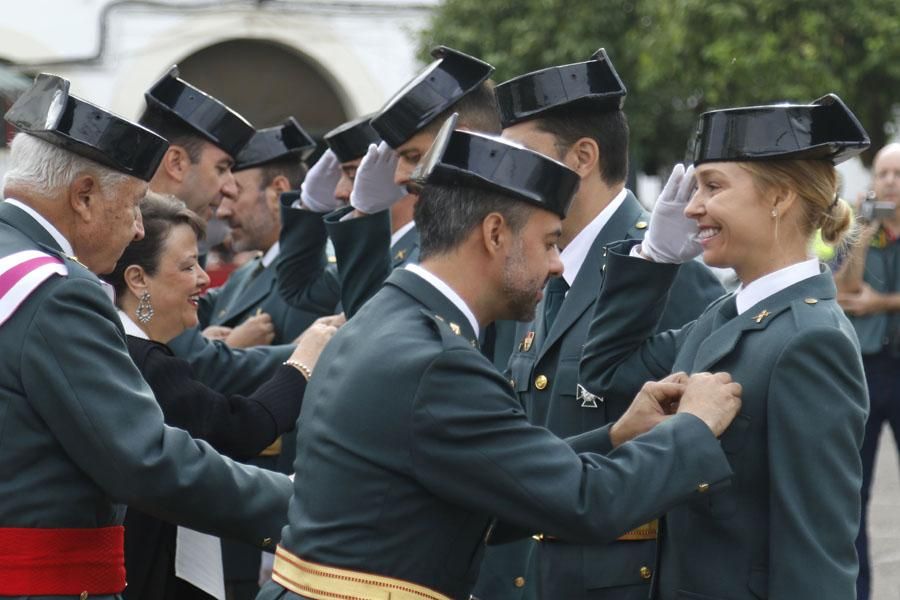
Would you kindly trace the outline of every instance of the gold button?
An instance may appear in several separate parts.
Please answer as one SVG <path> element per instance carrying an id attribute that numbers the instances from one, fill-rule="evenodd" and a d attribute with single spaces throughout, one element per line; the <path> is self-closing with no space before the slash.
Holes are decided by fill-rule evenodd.
<path id="1" fill-rule="evenodd" d="M 701 483 L 697 486 L 697 491 L 700 493 L 705 493 L 709 490 L 710 486 L 708 483 L 705 482 Z"/>
<path id="2" fill-rule="evenodd" d="M 645 580 L 646 580 L 650 579 L 652 575 L 652 571 L 649 567 L 645 566 L 641 566 L 639 570 L 640 577 Z"/>
<path id="3" fill-rule="evenodd" d="M 548 383 L 548 378 L 544 375 L 538 375 L 535 380 L 534 385 L 539 390 L 543 390 L 547 387 Z"/>
<path id="4" fill-rule="evenodd" d="M 523 588 L 525 585 L 525 578 L 520 576 L 515 578 L 513 583 L 516 588 Z"/>
<path id="5" fill-rule="evenodd" d="M 510 385 L 514 390 L 516 386 L 516 383 L 514 379 L 510 379 L 509 382 Z"/>
<path id="6" fill-rule="evenodd" d="M 812 305 L 817 304 L 818 300 L 814 298 L 807 298 L 803 301 L 807 304 Z"/>
<path id="7" fill-rule="evenodd" d="M 270 546 L 272 543 L 272 539 L 268 537 L 267 537 L 262 540 L 263 547 L 264 546 Z"/>
<path id="8" fill-rule="evenodd" d="M 89 595 L 87 591 L 82 591 L 79 597 L 80 597 L 80 600 L 87 600 L 87 599 Z"/>
<path id="9" fill-rule="evenodd" d="M 649 226 L 647 222 L 642 220 L 635 223 L 635 228 L 639 229 L 640 230 L 645 229 Z"/>

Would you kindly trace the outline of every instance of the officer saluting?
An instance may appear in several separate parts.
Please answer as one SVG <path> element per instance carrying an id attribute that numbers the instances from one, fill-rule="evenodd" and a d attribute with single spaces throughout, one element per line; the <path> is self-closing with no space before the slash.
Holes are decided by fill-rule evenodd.
<path id="1" fill-rule="evenodd" d="M 0 207 L 0 321 L 3 349 L 0 358 L 0 474 L 0 596 L 107 596 L 121 593 L 125 586 L 122 522 L 127 503 L 165 519 L 270 547 L 284 520 L 290 486 L 287 477 L 236 465 L 179 429 L 167 428 L 151 391 L 129 357 L 117 312 L 94 273 L 110 272 L 127 244 L 143 234 L 138 205 L 168 145 L 162 137 L 69 94 L 67 80 L 43 74 L 11 108 L 5 118 L 23 132 L 13 139 L 5 188 L 7 199 Z"/>
<path id="2" fill-rule="evenodd" d="M 647 385 L 627 414 L 614 426 L 587 433 L 572 441 L 576 448 L 604 450 L 618 445 L 615 455 L 580 454 L 545 429 L 529 424 L 509 384 L 476 348 L 479 330 L 498 318 L 531 318 L 547 277 L 562 272 L 555 241 L 579 177 L 560 163 L 498 138 L 453 129 L 450 119 L 423 160 L 419 180 L 426 182 L 415 213 L 421 241 L 421 264 L 396 270 L 377 294 L 332 339 L 311 382 L 298 423 L 297 484 L 281 546 L 277 549 L 272 582 L 263 588 L 260 598 L 276 597 L 286 589 L 303 598 L 380 597 L 439 600 L 468 598 L 494 514 L 529 532 L 541 531 L 575 540 L 610 539 L 695 494 L 699 483 L 717 484 L 731 476 L 713 431 L 719 433 L 737 411 L 739 390 L 724 374 L 699 376 L 685 385 L 674 380 Z M 678 396 L 682 413 L 665 420 L 661 408 Z M 623 442 L 662 420 L 666 421 L 632 444 Z"/>

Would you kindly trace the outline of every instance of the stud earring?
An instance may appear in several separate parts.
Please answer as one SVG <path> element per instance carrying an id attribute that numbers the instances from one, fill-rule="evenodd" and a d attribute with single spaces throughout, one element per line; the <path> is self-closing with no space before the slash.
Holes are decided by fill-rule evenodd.
<path id="1" fill-rule="evenodd" d="M 144 291 L 139 300 L 139 303 L 135 311 L 136 317 L 140 323 L 145 324 L 149 322 L 154 314 L 154 310 L 150 302 L 150 295 L 148 291 Z"/>
<path id="2" fill-rule="evenodd" d="M 777 218 L 777 211 L 774 207 L 771 212 L 772 219 L 773 218 Z"/>

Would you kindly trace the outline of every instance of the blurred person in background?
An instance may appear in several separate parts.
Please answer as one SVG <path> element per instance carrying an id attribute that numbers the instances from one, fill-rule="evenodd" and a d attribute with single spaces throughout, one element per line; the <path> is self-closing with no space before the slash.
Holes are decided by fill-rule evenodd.
<path id="1" fill-rule="evenodd" d="M 857 543 L 860 565 L 857 593 L 858 600 L 868 600 L 870 593 L 870 570 L 867 525 L 868 504 L 879 439 L 885 424 L 889 425 L 896 440 L 900 440 L 900 241 L 900 215 L 896 210 L 900 197 L 900 142 L 884 146 L 876 155 L 873 164 L 873 187 L 870 202 L 886 203 L 881 210 L 888 209 L 885 215 L 875 219 L 869 218 L 864 222 L 858 242 L 848 251 L 834 277 L 839 291 L 838 301 L 850 319 L 859 337 L 868 386 L 871 406 L 861 453 L 863 466 L 862 501 L 862 515 Z"/>

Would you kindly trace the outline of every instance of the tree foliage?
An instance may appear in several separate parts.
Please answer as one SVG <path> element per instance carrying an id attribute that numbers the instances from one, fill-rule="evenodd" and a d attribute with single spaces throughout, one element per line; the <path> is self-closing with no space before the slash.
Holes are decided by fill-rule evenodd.
<path id="1" fill-rule="evenodd" d="M 629 91 L 626 107 L 631 126 L 633 153 L 642 171 L 662 171 L 672 162 L 683 158 L 686 143 L 700 112 L 714 108 L 786 101 L 805 102 L 835 91 L 854 111 L 871 136 L 874 149 L 880 148 L 893 133 L 900 101 L 900 3 L 895 0 L 846 0 L 839 2 L 796 0 L 563 0 L 446 0 L 435 11 L 429 26 L 420 36 L 420 52 L 424 61 L 433 45 L 444 44 L 478 56 L 496 66 L 495 80 L 501 81 L 538 68 L 586 59 L 599 47 L 605 47 Z"/>

